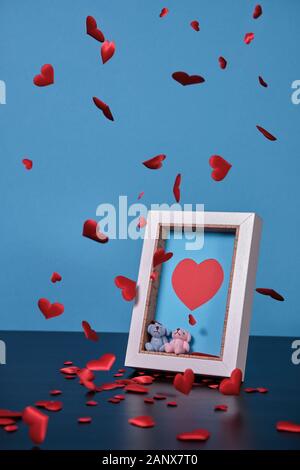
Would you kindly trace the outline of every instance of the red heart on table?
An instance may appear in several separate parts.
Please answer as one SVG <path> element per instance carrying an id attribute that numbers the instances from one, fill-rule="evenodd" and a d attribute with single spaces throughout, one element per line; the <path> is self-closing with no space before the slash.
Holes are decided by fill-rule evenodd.
<path id="1" fill-rule="evenodd" d="M 86 368 L 90 370 L 97 371 L 106 371 L 110 370 L 114 363 L 116 359 L 116 356 L 112 353 L 107 353 L 103 355 L 98 359 L 92 360 L 87 363 Z"/>
<path id="2" fill-rule="evenodd" d="M 165 262 L 166 262 L 173 257 L 173 253 L 171 252 L 165 252 L 165 249 L 163 248 L 157 248 L 154 254 L 153 261 L 153 266 L 154 268 L 159 265 Z"/>
<path id="3" fill-rule="evenodd" d="M 41 72 L 40 74 L 35 76 L 33 80 L 33 82 L 36 86 L 40 86 L 41 87 L 50 85 L 54 83 L 54 69 L 52 65 L 50 64 L 46 64 L 41 67 Z"/>
<path id="4" fill-rule="evenodd" d="M 91 16 L 87 16 L 86 21 L 86 31 L 88 35 L 89 35 L 100 42 L 103 42 L 105 39 L 103 33 L 97 27 L 97 23 L 95 19 Z"/>
<path id="5" fill-rule="evenodd" d="M 288 421 L 280 421 L 276 423 L 276 429 L 279 431 L 291 432 L 296 433 L 300 433 L 300 424 L 295 423 Z"/>
<path id="6" fill-rule="evenodd" d="M 153 427 L 155 424 L 155 422 L 151 416 L 136 416 L 136 417 L 128 419 L 128 422 L 133 425 L 140 427 L 145 428 Z"/>
<path id="7" fill-rule="evenodd" d="M 100 231 L 97 229 L 98 224 L 96 221 L 92 220 L 87 220 L 84 222 L 82 235 L 95 241 L 100 243 L 104 243 L 108 242 L 109 238 L 104 234 Z"/>
<path id="8" fill-rule="evenodd" d="M 219 390 L 222 394 L 227 395 L 239 395 L 242 381 L 242 371 L 237 368 L 232 371 L 230 378 L 227 378 L 222 380 L 219 386 Z"/>
<path id="9" fill-rule="evenodd" d="M 51 304 L 51 302 L 45 298 L 41 298 L 38 302 L 38 306 L 41 311 L 47 320 L 48 319 L 61 315 L 64 311 L 64 307 L 63 304 L 55 302 L 56 303 Z"/>
<path id="10" fill-rule="evenodd" d="M 82 321 L 82 327 L 84 331 L 84 333 L 87 339 L 91 340 L 96 342 L 97 341 L 99 340 L 99 337 L 95 330 L 92 329 L 90 325 L 87 321 Z"/>
<path id="11" fill-rule="evenodd" d="M 211 173 L 211 177 L 216 181 L 220 181 L 223 180 L 231 168 L 233 166 L 223 158 L 222 157 L 217 155 L 214 155 L 210 157 L 209 162 L 210 166 L 215 170 Z"/>
<path id="12" fill-rule="evenodd" d="M 173 79 L 178 82 L 182 85 L 184 86 L 202 83 L 206 80 L 202 77 L 198 75 L 190 75 L 185 72 L 181 71 L 180 71 L 172 73 L 172 77 Z"/>
<path id="13" fill-rule="evenodd" d="M 103 64 L 105 63 L 114 55 L 115 51 L 115 44 L 112 40 L 111 42 L 106 40 L 103 44 L 101 48 L 101 55 Z"/>
<path id="14" fill-rule="evenodd" d="M 192 369 L 186 369 L 183 374 L 178 373 L 175 377 L 173 383 L 175 389 L 187 395 L 189 394 L 192 388 L 194 381 L 194 377 L 195 379 L 194 373 Z"/>
<path id="15" fill-rule="evenodd" d="M 122 294 L 123 298 L 127 301 L 131 301 L 132 300 L 136 297 L 137 291 L 136 282 L 124 276 L 117 276 L 114 281 L 115 281 L 115 285 L 122 290 Z"/>
<path id="16" fill-rule="evenodd" d="M 143 162 L 143 165 L 150 169 L 160 169 L 162 166 L 163 159 L 164 161 L 166 157 L 166 155 L 162 154 L 160 154 L 156 156 Z"/>
<path id="17" fill-rule="evenodd" d="M 27 170 L 31 170 L 33 165 L 33 164 L 32 160 L 25 158 L 22 161 L 22 162 L 24 165 L 24 166 Z"/>
<path id="18" fill-rule="evenodd" d="M 210 433 L 207 430 L 203 429 L 197 429 L 190 432 L 187 432 L 179 434 L 175 437 L 179 440 L 184 441 L 205 441 L 210 437 Z"/>
<path id="19" fill-rule="evenodd" d="M 29 406 L 24 409 L 23 416 L 23 420 L 29 427 L 29 435 L 32 441 L 36 444 L 41 444 L 45 439 L 47 433 L 48 421 L 49 420 L 48 416 L 43 413 L 32 406 Z"/>
<path id="20" fill-rule="evenodd" d="M 179 299 L 192 311 L 209 301 L 219 290 L 224 280 L 224 273 L 222 267 L 218 261 L 214 259 L 208 259 L 198 264 L 193 260 L 188 258 L 179 262 L 173 272 L 172 277 L 172 285 L 175 292 Z"/>
<path id="21" fill-rule="evenodd" d="M 46 400 L 42 400 L 35 403 L 35 406 L 44 408 L 45 409 L 49 411 L 60 411 L 63 407 L 63 403 L 60 401 Z"/>
<path id="22" fill-rule="evenodd" d="M 52 276 L 51 277 L 51 282 L 53 283 L 60 282 L 62 280 L 62 276 L 58 273 L 57 272 L 53 272 Z"/>

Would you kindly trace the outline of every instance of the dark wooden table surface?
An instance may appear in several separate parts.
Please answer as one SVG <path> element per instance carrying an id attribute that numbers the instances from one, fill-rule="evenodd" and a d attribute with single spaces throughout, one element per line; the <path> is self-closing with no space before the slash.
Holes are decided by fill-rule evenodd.
<path id="1" fill-rule="evenodd" d="M 300 423 L 300 367 L 291 363 L 291 345 L 293 338 L 263 337 L 250 337 L 246 376 L 244 387 L 265 387 L 269 389 L 267 394 L 241 392 L 239 397 L 226 396 L 204 386 L 194 388 L 188 396 L 182 395 L 173 388 L 171 380 L 158 378 L 149 388 L 148 396 L 160 393 L 167 395 L 169 400 L 177 400 L 177 408 L 166 407 L 166 400 L 156 401 L 153 406 L 145 404 L 143 395 L 126 393 L 126 399 L 118 404 L 107 402 L 108 398 L 118 393 L 122 393 L 122 389 L 101 392 L 96 394 L 93 399 L 98 401 L 98 407 L 89 407 L 85 404 L 88 399 L 85 389 L 78 384 L 78 380 L 66 380 L 59 371 L 65 361 L 70 360 L 80 367 L 84 367 L 88 360 L 100 357 L 105 352 L 116 353 L 117 360 L 111 372 L 96 372 L 96 384 L 115 381 L 113 375 L 123 364 L 127 340 L 127 334 L 101 333 L 99 343 L 88 342 L 82 333 L 2 332 L 0 338 L 6 342 L 7 352 L 7 365 L 0 365 L 0 408 L 19 410 L 40 400 L 57 399 L 63 401 L 63 410 L 56 412 L 46 412 L 50 417 L 47 438 L 41 446 L 42 449 L 111 449 L 149 449 L 273 449 L 300 449 L 300 434 L 285 433 L 276 431 L 275 425 L 278 420 L 288 420 Z M 18 432 L 8 433 L 0 428 L 0 450 L 31 449 L 33 445 L 28 436 L 28 429 L 21 421 Z M 211 438 L 205 443 L 183 443 L 175 439 L 179 432 L 190 431 L 198 428 L 205 428 L 211 432 Z M 157 423 L 155 427 L 147 429 L 136 428 L 128 423 L 128 419 L 138 415 L 151 415 Z M 81 416 L 90 416 L 94 419 L 90 425 L 79 425 L 76 419 Z M 214 407 L 218 404 L 228 404 L 228 412 L 215 412 Z M 53 389 L 60 389 L 64 393 L 57 397 L 50 397 L 49 391 Z M 127 369 L 123 377 L 130 377 L 134 371 Z"/>

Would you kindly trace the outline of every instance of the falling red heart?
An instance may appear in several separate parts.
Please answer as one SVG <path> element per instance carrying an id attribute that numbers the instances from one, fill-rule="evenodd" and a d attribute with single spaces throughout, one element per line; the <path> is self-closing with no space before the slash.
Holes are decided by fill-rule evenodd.
<path id="1" fill-rule="evenodd" d="M 124 390 L 127 392 L 136 393 L 142 393 L 140 394 L 148 393 L 148 389 L 147 388 L 143 386 L 138 384 L 133 383 L 125 386 Z"/>
<path id="2" fill-rule="evenodd" d="M 98 224 L 96 221 L 92 220 L 89 219 L 84 222 L 82 235 L 95 241 L 101 243 L 107 243 L 109 239 L 108 237 L 99 230 L 98 229 Z"/>
<path id="3" fill-rule="evenodd" d="M 256 291 L 261 294 L 264 295 L 269 296 L 274 299 L 278 301 L 284 301 L 284 297 L 277 292 L 273 289 L 267 288 L 256 288 Z"/>
<path id="4" fill-rule="evenodd" d="M 111 42 L 107 40 L 103 43 L 103 44 L 101 48 L 101 55 L 103 64 L 104 64 L 110 59 L 111 59 L 115 52 L 115 44 L 112 40 Z"/>
<path id="5" fill-rule="evenodd" d="M 188 395 L 190 392 L 192 388 L 194 381 L 195 378 L 194 373 L 192 369 L 186 369 L 183 374 L 178 373 L 176 374 L 173 382 L 174 388 L 184 394 Z"/>
<path id="6" fill-rule="evenodd" d="M 295 423 L 290 421 L 280 421 L 276 423 L 276 427 L 277 431 L 282 431 L 296 433 L 300 433 L 300 424 Z"/>
<path id="7" fill-rule="evenodd" d="M 246 33 L 244 37 L 244 41 L 246 44 L 250 44 L 253 41 L 254 37 L 254 33 L 252 32 L 248 32 L 250 33 Z"/>
<path id="8" fill-rule="evenodd" d="M 50 301 L 44 298 L 40 298 L 38 302 L 38 306 L 41 312 L 42 312 L 46 319 L 49 319 L 54 317 L 59 316 L 64 312 L 64 305 L 60 303 L 54 302 L 56 303 L 51 304 Z"/>
<path id="9" fill-rule="evenodd" d="M 157 248 L 154 254 L 153 259 L 153 266 L 154 268 L 163 263 L 166 262 L 173 257 L 173 253 L 171 252 L 165 252 L 165 249 L 163 248 Z"/>
<path id="10" fill-rule="evenodd" d="M 216 155 L 214 155 L 210 157 L 209 162 L 210 165 L 213 169 L 211 176 L 215 181 L 222 181 L 225 177 L 231 168 L 232 166 L 230 163 L 220 156 Z"/>
<path id="11" fill-rule="evenodd" d="M 114 281 L 115 281 L 115 285 L 122 290 L 122 295 L 125 301 L 131 301 L 135 298 L 137 293 L 137 289 L 136 282 L 124 276 L 117 276 Z"/>
<path id="12" fill-rule="evenodd" d="M 95 341 L 96 343 L 99 339 L 99 335 L 96 332 L 96 331 L 91 328 L 90 324 L 86 321 L 82 321 L 82 327 L 84 331 L 85 337 L 89 340 Z"/>
<path id="13" fill-rule="evenodd" d="M 104 42 L 105 39 L 103 33 L 98 29 L 96 20 L 91 16 L 87 16 L 86 21 L 86 31 L 88 35 L 89 35 L 100 42 Z"/>
<path id="14" fill-rule="evenodd" d="M 218 60 L 219 60 L 219 64 L 221 69 L 225 69 L 227 65 L 227 62 L 225 58 L 221 56 L 220 56 Z"/>
<path id="15" fill-rule="evenodd" d="M 180 71 L 172 73 L 172 77 L 173 79 L 178 82 L 182 85 L 184 86 L 202 83 L 206 80 L 202 77 L 198 75 L 190 75 L 185 72 L 181 71 Z"/>
<path id="16" fill-rule="evenodd" d="M 242 381 L 242 371 L 238 368 L 237 368 L 232 371 L 230 378 L 226 378 L 222 380 L 219 386 L 219 390 L 222 394 L 227 395 L 239 395 Z"/>
<path id="17" fill-rule="evenodd" d="M 204 304 L 216 295 L 222 285 L 224 278 L 224 273 L 222 267 L 218 261 L 214 259 L 208 259 L 198 264 L 193 260 L 186 258 L 179 262 L 173 272 L 172 277 L 172 285 L 175 292 L 179 299 L 192 311 Z"/>
<path id="18" fill-rule="evenodd" d="M 256 126 L 259 131 L 269 140 L 271 141 L 275 141 L 278 139 L 275 136 L 270 133 L 265 129 L 263 127 L 256 125 L 258 126 Z"/>
<path id="19" fill-rule="evenodd" d="M 137 199 L 140 200 L 144 195 L 144 191 L 142 192 L 140 192 Z"/>
<path id="20" fill-rule="evenodd" d="M 62 280 L 62 276 L 58 273 L 57 272 L 53 272 L 52 276 L 51 277 L 51 282 L 53 283 L 60 282 Z"/>
<path id="21" fill-rule="evenodd" d="M 181 174 L 178 174 L 176 177 L 173 188 L 173 192 L 176 202 L 179 203 L 180 201 L 180 190 L 181 178 Z"/>
<path id="22" fill-rule="evenodd" d="M 49 411 L 60 411 L 63 407 L 63 403 L 59 401 L 43 400 L 36 402 L 35 405 L 36 407 L 40 407 L 45 409 Z"/>
<path id="23" fill-rule="evenodd" d="M 105 117 L 109 120 L 114 121 L 114 119 L 110 109 L 108 105 L 97 97 L 93 97 L 93 101 L 97 108 L 99 108 L 103 113 Z"/>
<path id="24" fill-rule="evenodd" d="M 110 370 L 114 363 L 116 359 L 116 356 L 112 353 L 107 353 L 103 355 L 98 359 L 92 360 L 87 363 L 86 367 L 91 370 L 96 371 L 106 371 Z"/>
<path id="25" fill-rule="evenodd" d="M 166 156 L 167 155 L 161 154 L 158 155 L 150 159 L 143 162 L 143 165 L 150 169 L 155 169 L 153 170 L 160 169 L 162 166 L 162 162 L 165 160 Z"/>
<path id="26" fill-rule="evenodd" d="M 216 405 L 214 409 L 216 411 L 222 411 L 226 412 L 228 409 L 228 405 L 222 404 L 218 405 Z"/>
<path id="27" fill-rule="evenodd" d="M 186 441 L 205 441 L 210 438 L 210 432 L 204 429 L 197 429 L 190 432 L 187 432 L 181 433 L 176 436 L 177 440 Z"/>
<path id="28" fill-rule="evenodd" d="M 41 87 L 50 85 L 54 83 L 54 69 L 52 65 L 50 64 L 46 64 L 41 67 L 41 72 L 40 74 L 35 76 L 33 80 L 33 82 L 36 86 L 40 86 Z"/>
<path id="29" fill-rule="evenodd" d="M 268 87 L 268 85 L 265 81 L 260 75 L 258 78 L 260 84 L 264 87 Z"/>
<path id="30" fill-rule="evenodd" d="M 29 406 L 24 409 L 23 416 L 23 420 L 29 427 L 29 435 L 31 439 L 35 444 L 39 445 L 45 440 L 47 432 L 49 417 L 37 409 L 31 406 Z"/>
<path id="31" fill-rule="evenodd" d="M 164 17 L 169 13 L 169 9 L 165 7 L 163 8 L 162 9 L 159 16 L 160 16 L 160 18 Z"/>
<path id="32" fill-rule="evenodd" d="M 150 416 L 136 416 L 136 417 L 128 419 L 128 421 L 129 423 L 138 427 L 147 428 L 152 427 L 156 424 L 155 423 L 154 419 Z"/>
<path id="33" fill-rule="evenodd" d="M 22 162 L 27 170 L 31 170 L 33 165 L 33 164 L 32 160 L 25 158 L 22 161 Z"/>
<path id="34" fill-rule="evenodd" d="M 260 6 L 259 4 L 255 6 L 253 13 L 253 18 L 255 19 L 259 18 L 262 14 L 262 9 L 261 4 Z"/>
<path id="35" fill-rule="evenodd" d="M 191 21 L 190 25 L 197 33 L 200 29 L 199 22 L 197 20 L 193 20 L 194 21 Z"/>
<path id="36" fill-rule="evenodd" d="M 193 315 L 191 314 L 189 314 L 188 319 L 190 325 L 193 326 L 197 323 L 197 322 Z"/>

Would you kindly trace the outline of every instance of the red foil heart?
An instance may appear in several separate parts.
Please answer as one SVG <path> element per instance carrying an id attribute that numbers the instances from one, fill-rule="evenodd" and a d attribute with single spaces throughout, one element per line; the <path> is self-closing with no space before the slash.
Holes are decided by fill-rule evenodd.
<path id="1" fill-rule="evenodd" d="M 109 60 L 111 59 L 115 52 L 115 43 L 112 41 L 110 42 L 106 40 L 103 44 L 101 48 L 101 55 L 103 64 L 104 64 Z"/>
<path id="2" fill-rule="evenodd" d="M 163 263 L 166 262 L 173 257 L 173 253 L 171 252 L 165 252 L 165 249 L 163 248 L 157 248 L 154 254 L 153 259 L 153 266 L 154 268 Z"/>
<path id="3" fill-rule="evenodd" d="M 59 316 L 64 312 L 64 308 L 63 304 L 55 302 L 56 303 L 51 304 L 50 301 L 44 298 L 40 298 L 38 302 L 38 306 L 41 312 L 42 312 L 46 319 L 49 319 L 54 317 Z"/>
<path id="4" fill-rule="evenodd" d="M 238 368 L 237 368 L 232 371 L 230 378 L 223 379 L 220 384 L 219 386 L 219 390 L 222 394 L 227 395 L 239 395 L 242 381 L 242 371 Z"/>
<path id="5" fill-rule="evenodd" d="M 232 166 L 230 163 L 220 156 L 216 155 L 214 155 L 210 157 L 209 162 L 210 165 L 213 169 L 211 176 L 215 181 L 222 181 L 225 177 L 231 168 Z"/>
<path id="6" fill-rule="evenodd" d="M 22 162 L 24 165 L 24 166 L 27 170 L 31 170 L 33 165 L 33 164 L 32 160 L 25 158 L 22 161 Z"/>
<path id="7" fill-rule="evenodd" d="M 110 109 L 108 105 L 97 97 L 93 97 L 93 101 L 96 107 L 102 111 L 104 116 L 109 120 L 114 121 L 114 119 Z"/>
<path id="8" fill-rule="evenodd" d="M 114 363 L 116 359 L 116 356 L 112 353 L 107 353 L 103 355 L 98 359 L 89 361 L 86 366 L 88 370 L 89 369 L 93 371 L 106 371 L 110 370 Z"/>
<path id="9" fill-rule="evenodd" d="M 245 44 L 249 44 L 253 41 L 254 37 L 254 33 L 252 32 L 248 32 L 250 33 L 246 33 L 244 37 L 244 40 Z"/>
<path id="10" fill-rule="evenodd" d="M 184 394 L 188 395 L 190 392 L 192 388 L 194 381 L 195 378 L 194 373 L 192 369 L 185 369 L 184 374 L 180 374 L 180 373 L 176 374 L 174 379 L 173 384 L 176 390 L 177 390 Z"/>
<path id="11" fill-rule="evenodd" d="M 128 422 L 133 425 L 139 427 L 146 428 L 153 427 L 155 424 L 155 422 L 151 416 L 136 416 L 136 417 L 128 419 Z"/>
<path id="12" fill-rule="evenodd" d="M 153 170 L 160 169 L 162 166 L 162 162 L 166 159 L 166 155 L 162 154 L 160 154 L 156 156 L 143 162 L 143 165 L 148 168 L 151 169 L 155 169 Z"/>
<path id="13" fill-rule="evenodd" d="M 39 445 L 45 440 L 47 432 L 49 417 L 37 409 L 31 406 L 29 406 L 24 409 L 23 416 L 23 420 L 29 427 L 29 435 L 31 439 L 35 444 Z"/>
<path id="14" fill-rule="evenodd" d="M 163 8 L 162 9 L 159 16 L 160 18 L 164 17 L 169 13 L 169 9 L 165 7 Z"/>
<path id="15" fill-rule="evenodd" d="M 137 393 L 143 394 L 148 393 L 148 389 L 142 385 L 136 384 L 133 383 L 133 384 L 126 385 L 124 389 L 126 392 Z"/>
<path id="16" fill-rule="evenodd" d="M 276 423 L 276 427 L 277 431 L 289 432 L 296 433 L 300 433 L 300 424 L 295 423 L 290 421 L 280 421 Z"/>
<path id="17" fill-rule="evenodd" d="M 185 72 L 181 71 L 177 71 L 179 72 L 175 72 L 172 74 L 172 78 L 179 83 L 184 86 L 198 84 L 205 82 L 205 80 L 202 76 L 196 75 L 190 75 Z"/>
<path id="18" fill-rule="evenodd" d="M 203 429 L 196 429 L 196 430 L 179 434 L 176 436 L 177 440 L 184 441 L 205 441 L 210 438 L 210 434 L 207 430 Z"/>
<path id="19" fill-rule="evenodd" d="M 218 60 L 219 60 L 219 64 L 221 69 L 225 69 L 227 65 L 227 62 L 225 58 L 221 56 L 220 56 Z"/>
<path id="20" fill-rule="evenodd" d="M 82 235 L 87 238 L 91 239 L 99 243 L 106 243 L 108 242 L 109 238 L 98 229 L 98 224 L 96 221 L 89 219 L 84 222 Z"/>
<path id="21" fill-rule="evenodd" d="M 261 4 L 260 6 L 259 4 L 255 6 L 253 13 L 253 18 L 255 19 L 259 18 L 262 14 L 262 9 Z"/>
<path id="22" fill-rule="evenodd" d="M 190 26 L 197 32 L 199 32 L 200 28 L 199 23 L 197 20 L 193 20 L 192 22 L 191 20 Z"/>
<path id="23" fill-rule="evenodd" d="M 265 137 L 269 140 L 272 141 L 276 141 L 277 139 L 277 138 L 265 129 L 262 127 L 257 125 L 256 128 L 257 126 L 257 128 L 264 136 Z"/>
<path id="24" fill-rule="evenodd" d="M 103 33 L 98 29 L 96 19 L 91 16 L 87 16 L 86 21 L 86 31 L 88 35 L 89 35 L 100 42 L 104 42 L 105 39 Z"/>
<path id="25" fill-rule="evenodd" d="M 51 277 L 51 282 L 53 283 L 60 282 L 62 280 L 62 276 L 58 273 L 57 272 L 53 272 L 52 276 Z"/>
<path id="26" fill-rule="evenodd" d="M 50 64 L 46 64 L 41 67 L 41 72 L 40 74 L 35 76 L 33 80 L 33 83 L 37 86 L 41 87 L 50 85 L 54 83 L 54 69 L 52 65 Z"/>
<path id="27" fill-rule="evenodd" d="M 257 292 L 263 295 L 269 296 L 274 299 L 278 301 L 284 301 L 284 297 L 277 292 L 273 289 L 267 288 L 256 288 L 256 292 Z"/>
<path id="28" fill-rule="evenodd" d="M 260 75 L 258 78 L 260 84 L 264 87 L 268 87 L 268 85 L 265 81 Z"/>
<path id="29" fill-rule="evenodd" d="M 85 337 L 89 340 L 97 342 L 99 340 L 99 336 L 96 332 L 96 331 L 91 328 L 90 324 L 86 321 L 82 321 L 82 327 L 84 331 Z"/>
<path id="30" fill-rule="evenodd" d="M 124 276 L 117 276 L 115 279 L 115 284 L 122 292 L 122 297 L 127 301 L 131 301 L 136 297 L 137 291 L 136 282 Z"/>
<path id="31" fill-rule="evenodd" d="M 173 192 L 176 202 L 179 203 L 180 201 L 180 190 L 181 178 L 181 174 L 178 174 L 175 179 L 174 185 L 173 188 Z"/>

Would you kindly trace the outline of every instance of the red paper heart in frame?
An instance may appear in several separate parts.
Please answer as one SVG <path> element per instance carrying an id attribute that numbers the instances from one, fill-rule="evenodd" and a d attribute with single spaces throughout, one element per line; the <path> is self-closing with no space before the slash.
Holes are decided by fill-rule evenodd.
<path id="1" fill-rule="evenodd" d="M 194 260 L 186 258 L 178 263 L 172 275 L 172 285 L 175 292 L 179 299 L 192 311 L 209 301 L 219 290 L 224 280 L 224 273 L 222 267 L 218 261 L 214 259 L 208 259 L 198 264 Z"/>

